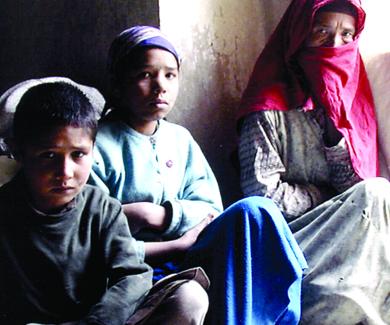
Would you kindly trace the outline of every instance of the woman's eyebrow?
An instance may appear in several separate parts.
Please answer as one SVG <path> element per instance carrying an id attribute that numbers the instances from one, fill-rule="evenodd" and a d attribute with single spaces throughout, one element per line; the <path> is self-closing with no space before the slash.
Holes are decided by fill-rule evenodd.
<path id="1" fill-rule="evenodd" d="M 344 30 L 347 31 L 354 33 L 356 32 L 356 28 L 353 26 L 343 26 Z"/>

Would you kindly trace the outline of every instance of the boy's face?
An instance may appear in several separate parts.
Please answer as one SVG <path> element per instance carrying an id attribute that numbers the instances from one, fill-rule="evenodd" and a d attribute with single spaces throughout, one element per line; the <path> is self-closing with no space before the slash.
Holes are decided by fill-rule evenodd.
<path id="1" fill-rule="evenodd" d="M 81 190 L 87 181 L 89 176 L 93 160 L 93 140 L 88 129 L 64 126 L 58 128 L 39 142 L 39 144 L 26 144 L 20 151 L 20 158 L 29 188 L 29 192 L 31 196 L 33 205 L 39 210 L 46 213 L 58 211 L 71 201 Z"/>
<path id="2" fill-rule="evenodd" d="M 154 128 L 157 120 L 164 118 L 170 111 L 174 105 L 178 94 L 179 84 L 179 71 L 177 62 L 173 54 L 167 51 L 156 48 L 151 48 L 142 52 L 140 60 L 136 63 L 136 67 L 130 70 L 121 88 L 121 106 L 129 111 L 130 125 L 142 133 L 149 133 L 148 131 L 154 132 Z"/>

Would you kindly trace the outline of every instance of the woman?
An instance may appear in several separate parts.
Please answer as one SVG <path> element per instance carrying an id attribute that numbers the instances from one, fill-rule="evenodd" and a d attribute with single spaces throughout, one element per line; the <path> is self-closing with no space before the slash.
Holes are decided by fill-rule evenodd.
<path id="1" fill-rule="evenodd" d="M 257 197 L 245 199 L 233 205 L 223 212 L 219 189 L 214 175 L 198 145 L 186 129 L 165 119 L 174 105 L 178 92 L 181 59 L 174 46 L 158 29 L 147 26 L 135 26 L 124 31 L 113 41 L 109 54 L 109 70 L 114 97 L 109 102 L 111 110 L 102 121 L 97 135 L 95 157 L 91 181 L 121 201 L 131 229 L 137 241 L 139 257 L 153 265 L 156 277 L 195 265 L 203 267 L 211 281 L 209 293 L 210 306 L 206 321 L 211 324 L 297 324 L 300 314 L 300 289 L 302 269 L 306 267 L 305 261 L 283 217 L 271 200 Z"/>
<path id="2" fill-rule="evenodd" d="M 293 0 L 258 60 L 242 99 L 239 122 L 240 132 L 239 151 L 242 189 L 245 195 L 263 195 L 272 199 L 283 212 L 309 264 L 309 268 L 303 280 L 302 324 L 390 324 L 390 259 L 389 204 L 390 186 L 387 180 L 379 178 L 377 138 L 377 128 L 371 91 L 358 48 L 358 39 L 364 26 L 365 14 L 358 0 Z"/>

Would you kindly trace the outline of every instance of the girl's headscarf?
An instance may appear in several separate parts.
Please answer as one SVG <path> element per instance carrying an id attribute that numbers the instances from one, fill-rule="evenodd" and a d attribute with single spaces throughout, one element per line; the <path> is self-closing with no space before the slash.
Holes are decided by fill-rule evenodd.
<path id="1" fill-rule="evenodd" d="M 173 45 L 163 33 L 157 28 L 149 26 L 134 26 L 123 31 L 114 39 L 109 50 L 108 57 L 108 68 L 109 74 L 114 78 L 122 71 L 118 71 L 118 69 L 122 69 L 121 62 L 132 52 L 136 49 L 143 48 L 161 48 L 173 54 L 179 66 L 181 60 L 178 52 Z"/>
<path id="2" fill-rule="evenodd" d="M 262 110 L 286 110 L 300 108 L 304 110 L 313 110 L 316 104 L 324 107 L 328 115 L 338 130 L 345 138 L 353 166 L 357 174 L 363 179 L 379 175 L 377 135 L 377 126 L 373 99 L 366 73 L 358 48 L 358 39 L 364 27 L 365 13 L 361 7 L 360 0 L 293 0 L 258 59 L 247 87 L 242 97 L 239 114 L 240 118 L 252 112 Z M 356 10 L 356 34 L 353 42 L 339 47 L 320 47 L 304 48 L 304 42 L 310 33 L 316 12 L 321 8 L 335 2 L 342 2 L 351 4 Z"/>

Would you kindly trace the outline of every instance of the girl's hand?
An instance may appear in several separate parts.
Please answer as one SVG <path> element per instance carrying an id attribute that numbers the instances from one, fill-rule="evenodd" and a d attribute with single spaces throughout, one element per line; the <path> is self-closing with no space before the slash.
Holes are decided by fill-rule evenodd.
<path id="1" fill-rule="evenodd" d="M 210 214 L 205 218 L 197 225 L 188 231 L 184 234 L 180 238 L 176 239 L 177 243 L 177 247 L 178 251 L 182 252 L 186 252 L 196 241 L 200 233 L 210 224 L 214 217 L 214 215 Z"/>
<path id="2" fill-rule="evenodd" d="M 152 264 L 157 263 L 165 262 L 174 259 L 183 257 L 187 251 L 196 241 L 199 235 L 207 226 L 212 220 L 213 220 L 214 216 L 210 214 L 205 218 L 197 225 L 188 231 L 181 237 L 170 241 L 154 242 L 145 242 L 145 258 L 147 262 Z"/>
<path id="3" fill-rule="evenodd" d="M 136 202 L 136 203 L 123 204 L 123 211 L 127 217 L 128 221 L 132 234 L 135 234 L 143 229 L 154 229 L 152 230 L 162 231 L 167 228 L 170 222 L 171 216 L 168 216 L 164 207 L 153 203 L 147 202 Z"/>

